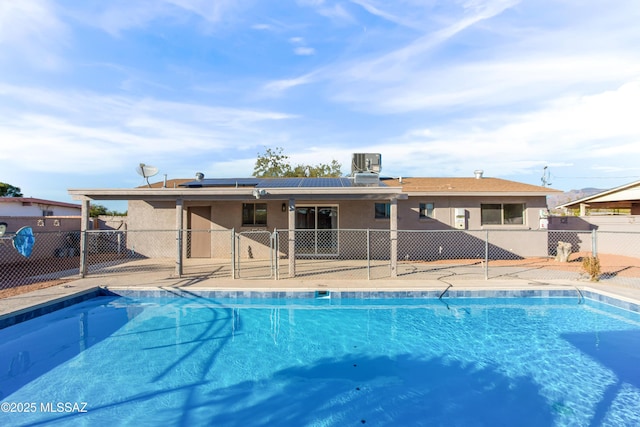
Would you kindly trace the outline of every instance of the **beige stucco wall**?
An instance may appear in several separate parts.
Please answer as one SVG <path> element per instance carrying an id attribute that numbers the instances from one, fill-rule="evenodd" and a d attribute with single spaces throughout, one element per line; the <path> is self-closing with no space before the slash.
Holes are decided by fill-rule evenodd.
<path id="1" fill-rule="evenodd" d="M 607 216 L 588 216 L 576 217 L 570 216 L 550 218 L 549 228 L 553 239 L 566 241 L 572 243 L 573 252 L 585 251 L 590 252 L 593 247 L 593 238 L 591 230 L 596 230 L 595 240 L 596 250 L 601 254 L 614 254 L 640 258 L 640 216 L 632 215 L 609 215 Z"/>
<path id="2" fill-rule="evenodd" d="M 152 202 L 130 201 L 128 205 L 128 212 L 126 245 L 127 249 L 146 257 L 159 257 L 174 258 L 176 254 L 176 210 L 174 202 Z"/>
<path id="3" fill-rule="evenodd" d="M 467 232 L 461 231 L 445 236 L 450 240 L 446 245 L 431 243 L 417 244 L 408 252 L 411 242 L 402 246 L 404 255 L 414 258 L 431 259 L 434 253 L 450 256 L 454 250 L 462 257 L 470 257 L 484 247 L 485 233 L 476 233 L 486 229 L 480 223 L 480 206 L 484 203 L 526 203 L 525 225 L 490 226 L 492 238 L 491 249 L 507 256 L 546 256 L 548 243 L 546 232 L 530 233 L 529 230 L 539 230 L 539 211 L 546 208 L 546 197 L 424 197 L 398 200 L 398 230 L 454 230 L 455 208 L 464 208 L 467 216 Z M 203 201 L 184 203 L 184 227 L 188 228 L 188 213 L 191 206 L 211 206 L 211 257 L 227 257 L 231 250 L 231 237 L 225 231 L 233 229 L 238 233 L 243 233 L 238 249 L 243 257 L 265 258 L 269 257 L 267 233 L 276 229 L 288 230 L 287 200 L 262 200 L 258 203 L 267 203 L 267 227 L 242 227 L 242 201 L 211 202 Z M 163 234 L 154 235 L 155 242 L 145 242 L 136 233 L 131 233 L 127 244 L 134 244 L 138 253 L 158 253 L 160 247 L 166 248 L 166 256 L 174 256 L 175 240 L 176 211 L 174 202 L 156 202 L 152 203 L 133 201 L 129 203 L 128 230 L 168 230 Z M 389 219 L 375 219 L 374 200 L 356 201 L 334 200 L 318 201 L 299 199 L 295 205 L 339 206 L 338 229 L 343 230 L 374 230 L 371 251 L 381 257 L 388 257 L 388 241 Z M 341 232 L 339 236 L 340 256 L 360 258 L 366 255 L 366 240 L 364 232 Z M 434 219 L 419 219 L 419 203 L 435 203 Z M 281 254 L 285 255 L 288 249 L 281 244 Z M 281 210 L 284 202 L 286 211 Z M 472 248 L 463 252 L 462 248 Z"/>

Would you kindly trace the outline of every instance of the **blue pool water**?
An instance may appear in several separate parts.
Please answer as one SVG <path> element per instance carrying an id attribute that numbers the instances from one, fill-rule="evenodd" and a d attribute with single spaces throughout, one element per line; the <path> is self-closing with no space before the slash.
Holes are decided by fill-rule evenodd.
<path id="1" fill-rule="evenodd" d="M 524 426 L 640 425 L 640 314 L 587 300 L 579 305 L 577 298 L 423 299 L 306 299 L 284 300 L 269 299 L 143 298 L 100 297 L 0 330 L 0 425 L 78 425 L 353 426 Z"/>

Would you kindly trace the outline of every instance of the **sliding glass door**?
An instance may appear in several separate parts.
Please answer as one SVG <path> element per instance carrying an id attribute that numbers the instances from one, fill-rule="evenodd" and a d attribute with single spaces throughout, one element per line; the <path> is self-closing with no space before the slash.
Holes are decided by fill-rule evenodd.
<path id="1" fill-rule="evenodd" d="M 296 208 L 296 254 L 319 255 L 338 255 L 338 206 L 300 206 Z"/>

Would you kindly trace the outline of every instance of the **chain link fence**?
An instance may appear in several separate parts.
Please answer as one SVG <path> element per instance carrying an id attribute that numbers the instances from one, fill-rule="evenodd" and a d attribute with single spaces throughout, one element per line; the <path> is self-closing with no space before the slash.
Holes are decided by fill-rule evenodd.
<path id="1" fill-rule="evenodd" d="M 6 235 L 0 239 L 0 290 L 13 288 L 38 283 L 62 279 L 68 277 L 79 277 L 80 232 L 34 232 L 35 242 L 32 252 L 28 258 L 21 255 L 13 246 L 13 236 Z"/>
<path id="2" fill-rule="evenodd" d="M 390 277 L 390 249 L 389 244 L 390 234 L 389 230 L 368 230 L 335 229 L 331 230 L 277 230 L 278 260 L 278 277 L 282 278 L 345 279 L 360 280 Z M 292 252 L 296 255 L 290 258 Z"/>
<path id="3" fill-rule="evenodd" d="M 640 233 L 591 231 L 468 230 L 407 231 L 334 229 L 330 230 L 279 230 L 271 231 L 197 230 L 144 230 L 140 231 L 92 230 L 86 232 L 86 253 L 81 254 L 81 232 L 35 232 L 35 244 L 30 258 L 23 257 L 12 247 L 9 235 L 0 241 L 0 290 L 54 280 L 71 280 L 83 273 L 88 276 L 141 274 L 149 278 L 174 278 L 180 275 L 193 281 L 215 278 L 238 279 L 274 279 L 383 280 L 387 279 L 428 280 L 466 279 L 470 280 L 521 279 L 532 281 L 571 280 L 591 280 L 583 265 L 584 260 L 595 255 L 601 264 L 598 279 L 603 283 L 612 283 L 640 288 Z M 567 260 L 562 259 L 559 247 L 568 247 Z"/>

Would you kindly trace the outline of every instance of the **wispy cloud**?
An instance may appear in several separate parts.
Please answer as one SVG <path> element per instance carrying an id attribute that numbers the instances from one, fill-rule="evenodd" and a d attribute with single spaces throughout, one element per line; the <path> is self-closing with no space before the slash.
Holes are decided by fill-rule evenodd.
<path id="1" fill-rule="evenodd" d="M 156 21 L 168 22 L 177 25 L 185 21 L 191 16 L 199 18 L 205 25 L 199 26 L 204 30 L 220 23 L 225 19 L 231 19 L 234 13 L 243 9 L 246 1 L 226 0 L 211 1 L 197 0 L 166 0 L 133 2 L 126 0 L 115 0 L 104 3 L 87 4 L 82 7 L 71 10 L 67 13 L 76 19 L 82 21 L 87 25 L 93 25 L 115 36 L 120 36 L 122 31 L 147 27 Z"/>
<path id="2" fill-rule="evenodd" d="M 306 56 L 313 55 L 316 53 L 315 49 L 306 45 L 306 41 L 301 37 L 291 37 L 288 41 L 294 45 L 294 53 L 297 55 Z"/>
<path id="3" fill-rule="evenodd" d="M 401 8 L 407 6 L 401 2 L 385 2 L 385 4 L 380 4 L 374 1 L 358 0 L 351 0 L 351 2 L 358 5 L 371 14 L 375 16 L 402 26 L 423 30 L 423 25 L 420 21 L 421 16 L 416 17 L 415 14 L 410 14 L 413 16 L 407 16 L 406 12 L 399 14 L 385 10 L 385 8 L 392 6 L 399 7 Z"/>
<path id="4" fill-rule="evenodd" d="M 305 56 L 313 55 L 316 53 L 314 48 L 308 47 L 303 47 L 302 46 L 294 48 L 294 52 L 296 55 Z"/>
<path id="5" fill-rule="evenodd" d="M 370 104 L 372 95 L 379 94 L 381 99 L 388 99 L 389 92 L 398 90 L 388 84 L 398 83 L 401 88 L 408 87 L 424 73 L 432 59 L 431 52 L 462 31 L 482 21 L 500 14 L 517 3 L 517 0 L 498 0 L 479 3 L 465 9 L 458 18 L 434 30 L 424 29 L 421 35 L 401 47 L 395 47 L 379 53 L 370 54 L 366 57 L 361 56 L 356 59 L 339 62 L 324 66 L 313 73 L 317 81 L 325 81 L 335 86 L 336 100 L 343 102 L 355 102 L 363 94 L 362 103 Z M 382 12 L 368 3 L 362 2 L 369 12 L 375 11 L 391 20 L 392 14 Z M 278 85 L 281 91 L 295 85 Z M 394 17 L 393 22 L 401 19 Z M 302 79 L 307 84 L 309 79 Z M 297 81 L 295 78 L 287 81 Z"/>
<path id="6" fill-rule="evenodd" d="M 462 31 L 484 20 L 489 19 L 503 12 L 518 2 L 514 0 L 510 1 L 489 2 L 472 13 L 465 14 L 445 26 L 434 31 L 429 31 L 406 45 L 366 61 L 355 61 L 337 73 L 340 79 L 348 81 L 393 81 L 404 80 L 409 74 L 413 74 L 421 67 L 429 63 L 429 53 Z"/>
<path id="7" fill-rule="evenodd" d="M 68 46 L 69 40 L 69 32 L 66 25 L 59 18 L 52 4 L 45 0 L 21 0 L 19 1 L 8 1 L 0 3 L 0 60 L 13 60 L 17 58 L 26 60 L 33 66 L 54 69 L 64 65 L 64 60 L 60 57 L 60 52 L 63 47 Z M 11 53 L 7 58 L 7 51 Z"/>
<path id="8" fill-rule="evenodd" d="M 591 164 L 596 158 L 600 167 L 606 164 L 638 169 L 634 161 L 640 153 L 640 146 L 637 142 L 640 134 L 640 123 L 636 120 L 634 112 L 640 108 L 640 81 L 635 81 L 613 90 L 590 96 L 566 97 L 531 112 L 507 114 L 503 112 L 493 115 L 489 112 L 481 119 L 455 122 L 426 129 L 414 129 L 399 137 L 389 140 L 386 146 L 377 147 L 390 153 L 386 157 L 409 170 L 418 170 L 422 167 L 437 175 L 466 175 L 475 168 L 484 169 L 494 175 L 511 175 L 536 173 L 545 165 L 553 163 L 559 168 L 570 167 L 577 163 Z M 612 140 L 618 141 L 615 145 L 610 144 Z M 460 154 L 459 149 L 464 150 L 464 155 Z M 420 165 L 427 158 L 427 164 Z"/>
<path id="9" fill-rule="evenodd" d="M 335 82 L 342 89 L 334 96 L 337 101 L 350 103 L 373 111 L 398 113 L 419 110 L 457 107 L 470 108 L 523 103 L 527 101 L 537 102 L 581 86 L 607 84 L 631 79 L 640 74 L 640 62 L 615 56 L 579 56 L 535 57 L 522 55 L 505 61 L 482 62 L 436 67 L 412 75 L 406 72 L 406 81 L 389 82 L 373 90 L 364 83 Z"/>
<path id="10" fill-rule="evenodd" d="M 298 86 L 310 84 L 311 83 L 317 81 L 317 76 L 319 73 L 319 71 L 314 71 L 314 72 L 301 76 L 294 78 L 288 79 L 284 79 L 267 82 L 263 87 L 264 91 L 268 94 L 274 95 L 278 95 L 285 91 Z"/>
<path id="11" fill-rule="evenodd" d="M 187 152 L 209 152 L 224 149 L 231 145 L 251 147 L 265 129 L 266 123 L 290 119 L 295 116 L 278 112 L 208 106 L 199 104 L 161 101 L 155 99 L 107 96 L 94 93 L 62 92 L 48 90 L 0 86 L 0 97 L 4 99 L 5 108 L 0 108 L 0 139 L 13 142 L 0 155 L 27 170 L 85 173 L 95 168 L 98 164 L 105 168 L 118 168 L 124 159 L 138 158 L 142 156 L 164 157 Z M 15 111 L 9 105 L 18 103 L 27 104 L 32 112 Z M 74 171 L 69 171 L 69 164 L 74 164 Z"/>

